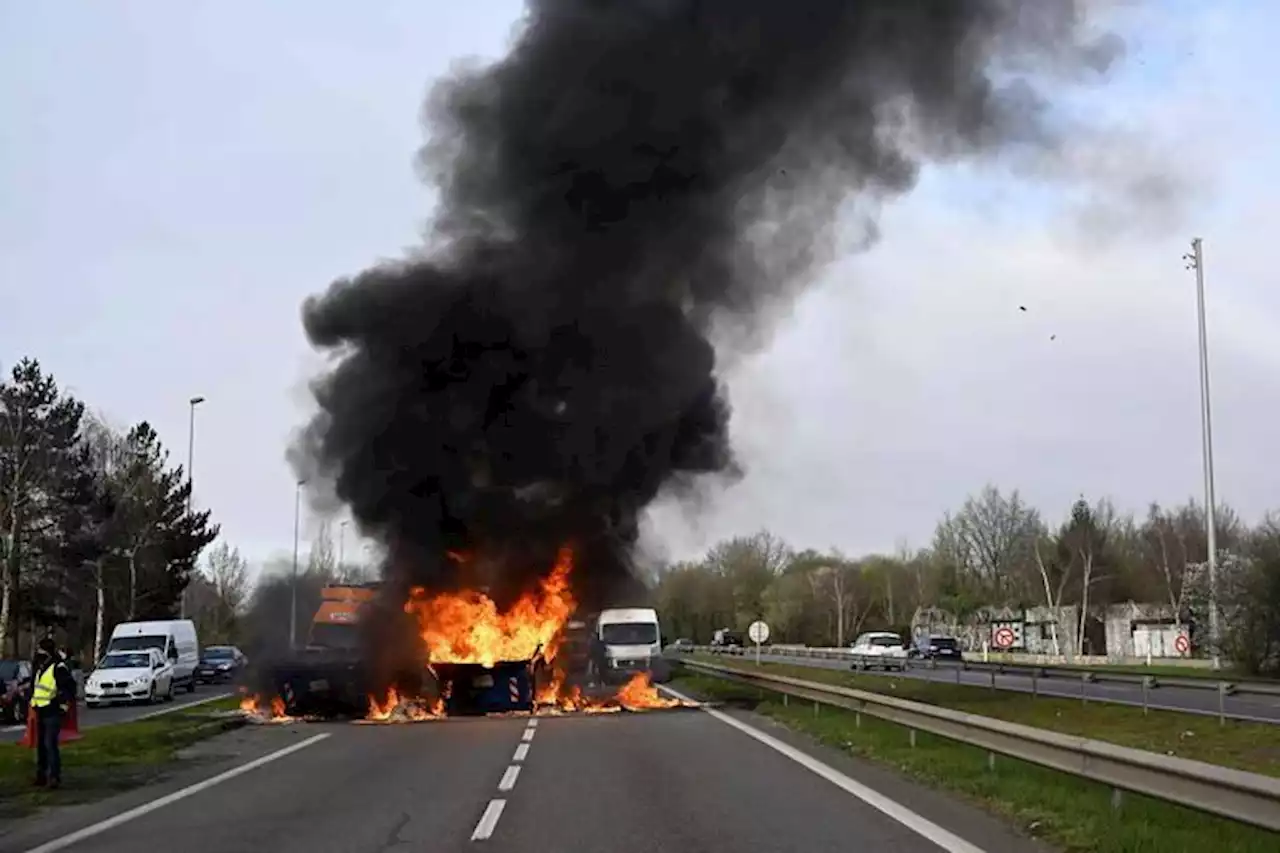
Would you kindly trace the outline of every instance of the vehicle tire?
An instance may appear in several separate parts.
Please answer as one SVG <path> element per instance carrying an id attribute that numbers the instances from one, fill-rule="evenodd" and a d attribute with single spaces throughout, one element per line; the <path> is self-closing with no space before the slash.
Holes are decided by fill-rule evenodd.
<path id="1" fill-rule="evenodd" d="M 157 703 L 158 696 L 155 683 L 152 681 L 147 700 L 147 704 L 150 705 Z"/>
<path id="2" fill-rule="evenodd" d="M 193 675 L 187 683 L 187 692 L 190 694 L 195 694 L 197 685 Z"/>
<path id="3" fill-rule="evenodd" d="M 175 692 L 172 677 L 168 684 L 167 689 L 163 698 L 163 701 L 167 702 L 171 702 L 174 700 Z"/>

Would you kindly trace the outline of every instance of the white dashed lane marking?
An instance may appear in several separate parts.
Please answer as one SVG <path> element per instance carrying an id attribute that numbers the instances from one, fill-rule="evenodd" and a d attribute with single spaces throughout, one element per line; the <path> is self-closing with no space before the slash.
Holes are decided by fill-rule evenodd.
<path id="1" fill-rule="evenodd" d="M 512 759 L 513 763 L 506 768 L 497 786 L 499 792 L 507 793 L 513 790 L 518 780 L 521 770 L 520 764 L 527 758 L 531 742 L 536 734 L 538 723 L 538 719 L 530 718 L 521 734 L 521 742 L 517 745 Z M 487 841 L 495 831 L 506 804 L 506 800 L 496 798 L 489 801 L 471 836 L 472 841 Z"/>

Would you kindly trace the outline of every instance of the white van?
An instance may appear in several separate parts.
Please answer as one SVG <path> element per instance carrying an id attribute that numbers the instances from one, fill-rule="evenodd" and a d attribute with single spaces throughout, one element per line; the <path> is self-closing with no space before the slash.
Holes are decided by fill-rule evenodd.
<path id="1" fill-rule="evenodd" d="M 196 691 L 195 671 L 199 663 L 199 646 L 194 623 L 190 620 L 166 620 L 162 621 L 130 622 L 118 624 L 113 631 L 106 652 L 135 651 L 150 648 L 157 648 L 173 666 L 172 684 L 185 687 L 190 694 Z"/>
<path id="2" fill-rule="evenodd" d="M 602 610 L 597 617 L 595 637 L 597 648 L 596 664 L 601 680 L 607 683 L 626 680 L 638 672 L 649 672 L 652 678 L 657 672 L 666 672 L 666 667 L 654 666 L 661 663 L 661 635 L 657 612 L 652 608 L 617 608 Z"/>

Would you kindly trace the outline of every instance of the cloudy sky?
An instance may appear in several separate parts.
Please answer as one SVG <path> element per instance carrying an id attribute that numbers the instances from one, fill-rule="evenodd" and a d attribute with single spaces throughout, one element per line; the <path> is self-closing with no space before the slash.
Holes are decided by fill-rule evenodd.
<path id="1" fill-rule="evenodd" d="M 1168 2 L 1123 15 L 1130 57 L 1114 86 L 1082 95 L 1076 105 L 1106 128 L 1068 153 L 1074 180 L 1045 182 L 994 168 L 926 171 L 916 191 L 883 211 L 881 240 L 871 251 L 843 253 L 776 328 L 765 349 L 731 369 L 734 425 L 748 476 L 700 508 L 660 507 L 651 517 L 650 540 L 672 556 L 694 555 L 718 538 L 767 527 L 798 546 L 839 547 L 854 553 L 925 543 L 939 514 L 988 482 L 1019 490 L 1054 518 L 1080 493 L 1135 508 L 1201 493 L 1194 279 L 1180 260 L 1194 235 L 1205 239 L 1218 495 L 1251 519 L 1280 504 L 1274 457 L 1280 390 L 1280 298 L 1267 255 L 1280 206 L 1280 101 L 1267 95 L 1280 61 L 1268 37 L 1280 28 L 1280 5 L 1247 1 Z M 284 447 L 310 410 L 305 381 L 323 364 L 303 340 L 298 307 L 307 294 L 417 243 L 434 198 L 415 178 L 411 161 L 422 139 L 419 110 L 429 84 L 460 60 L 500 56 L 521 10 L 518 2 L 207 2 L 36 3 L 0 0 L 0 366 L 30 354 L 115 423 L 151 420 L 181 462 L 186 454 L 188 397 L 206 396 L 196 418 L 196 502 L 212 507 L 228 539 L 259 560 L 291 548 L 294 486 Z"/>

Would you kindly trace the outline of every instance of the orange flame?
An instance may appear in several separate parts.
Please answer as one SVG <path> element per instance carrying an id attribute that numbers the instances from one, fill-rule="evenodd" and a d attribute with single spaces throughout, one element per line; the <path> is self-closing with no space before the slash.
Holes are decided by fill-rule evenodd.
<path id="1" fill-rule="evenodd" d="M 680 700 L 662 696 L 651 683 L 649 674 L 641 671 L 631 678 L 616 694 L 617 701 L 623 707 L 629 710 L 663 709 L 675 707 L 682 704 Z"/>
<path id="2" fill-rule="evenodd" d="M 256 694 L 251 694 L 243 697 L 239 704 L 239 709 L 244 713 L 263 720 L 267 720 L 275 722 L 290 722 L 293 718 L 288 715 L 284 701 L 278 696 L 272 697 L 265 707 L 260 703 L 260 697 Z"/>
<path id="3" fill-rule="evenodd" d="M 576 605 L 569 589 L 568 577 L 572 569 L 572 553 L 567 547 L 561 551 L 553 569 L 536 590 L 524 595 L 505 613 L 500 613 L 494 601 L 476 590 L 428 596 L 424 589 L 414 588 L 404 610 L 415 616 L 430 660 L 437 663 L 477 663 L 490 667 L 501 661 L 528 660 L 539 654 L 548 662 L 554 658 L 560 632 Z M 455 560 L 463 556 L 450 554 Z"/>
<path id="4" fill-rule="evenodd" d="M 402 721 L 421 721 L 444 716 L 444 704 L 442 699 L 437 698 L 429 707 L 424 706 L 424 700 L 406 699 L 402 698 L 394 687 L 390 687 L 382 702 L 372 695 L 368 697 L 369 710 L 366 716 L 367 720 L 379 722 Z"/>

